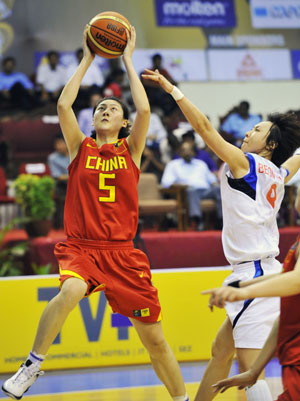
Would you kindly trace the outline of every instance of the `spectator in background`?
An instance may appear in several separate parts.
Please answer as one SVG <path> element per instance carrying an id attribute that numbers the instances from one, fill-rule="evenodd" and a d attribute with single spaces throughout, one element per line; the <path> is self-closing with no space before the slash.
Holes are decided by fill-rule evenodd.
<path id="1" fill-rule="evenodd" d="M 250 106 L 249 102 L 245 101 L 241 101 L 239 105 L 235 111 L 228 115 L 228 116 L 223 122 L 220 129 L 222 135 L 230 142 L 240 146 L 244 137 L 246 132 L 250 131 L 255 125 L 262 121 L 262 116 L 249 113 Z"/>
<path id="2" fill-rule="evenodd" d="M 159 107 L 166 115 L 170 115 L 177 107 L 176 103 L 171 96 L 161 89 L 159 85 L 152 81 L 141 78 L 143 84 L 145 88 L 149 101 L 150 105 L 153 107 Z M 152 56 L 152 65 L 149 69 L 153 71 L 155 70 L 159 70 L 160 74 L 167 78 L 173 85 L 177 85 L 176 81 L 171 77 L 169 73 L 162 65 L 162 61 L 163 59 L 161 54 L 157 53 Z M 141 72 L 147 74 L 147 70 Z"/>
<path id="3" fill-rule="evenodd" d="M 140 172 L 141 170 L 141 173 L 145 172 L 149 173 L 153 173 L 157 176 L 159 181 L 161 180 L 162 175 L 164 171 L 165 165 L 160 159 L 159 153 L 157 149 L 156 150 L 152 150 L 152 149 L 146 146 L 142 154 Z"/>
<path id="4" fill-rule="evenodd" d="M 66 185 L 68 180 L 68 168 L 70 160 L 69 161 L 69 156 L 66 144 L 62 135 L 60 133 L 55 137 L 54 146 L 55 151 L 48 156 L 48 164 L 51 172 L 51 176 L 57 180 L 57 183 L 62 183 L 61 187 L 66 189 Z"/>
<path id="5" fill-rule="evenodd" d="M 164 126 L 160 117 L 157 113 L 151 111 L 150 120 L 148 131 L 146 137 L 146 144 L 148 148 L 154 149 L 158 149 L 159 147 L 160 142 L 167 137 L 167 132 Z M 130 116 L 130 120 L 134 121 L 136 114 L 135 110 Z"/>
<path id="6" fill-rule="evenodd" d="M 125 72 L 120 68 L 116 68 L 108 75 L 105 81 L 102 89 L 103 97 L 115 96 L 116 97 L 122 99 L 122 86 L 124 78 Z"/>
<path id="7" fill-rule="evenodd" d="M 7 106 L 12 108 L 15 107 L 28 111 L 37 106 L 37 101 L 34 89 L 34 85 L 30 80 L 24 73 L 20 72 L 15 72 L 16 62 L 15 58 L 11 57 L 5 57 L 2 62 L 2 72 L 0 72 L 0 104 L 1 108 L 6 104 Z"/>
<path id="8" fill-rule="evenodd" d="M 40 64 L 37 70 L 36 81 L 40 89 L 41 93 L 41 100 L 45 102 L 57 100 L 65 83 L 66 69 L 59 64 L 59 52 L 52 50 L 47 53 L 47 63 Z"/>
<path id="9" fill-rule="evenodd" d="M 175 184 L 187 185 L 187 196 L 189 211 L 189 218 L 196 223 L 196 230 L 200 231 L 204 229 L 204 224 L 200 201 L 203 199 L 214 199 L 217 204 L 217 211 L 218 225 L 221 225 L 222 217 L 221 199 L 220 190 L 216 176 L 209 170 L 206 163 L 195 158 L 196 152 L 195 146 L 189 140 L 181 143 L 179 150 L 180 159 L 171 160 L 166 166 L 162 178 L 161 183 L 163 187 L 168 188 Z"/>
<path id="10" fill-rule="evenodd" d="M 89 100 L 91 93 L 100 92 L 103 84 L 104 84 L 104 79 L 103 74 L 99 66 L 93 63 L 88 70 L 81 83 L 78 95 L 75 104 L 75 108 L 79 108 L 79 109 L 88 107 L 89 103 Z M 78 48 L 75 54 L 77 60 L 72 63 L 66 68 L 66 73 L 65 84 L 73 74 L 81 61 L 83 57 L 83 48 Z"/>
<path id="11" fill-rule="evenodd" d="M 84 109 L 80 110 L 78 114 L 78 122 L 80 129 L 87 137 L 91 137 L 93 130 L 94 132 L 94 128 L 92 124 L 93 120 L 93 112 L 94 108 L 99 101 L 102 97 L 99 92 L 93 92 L 90 94 L 89 103 L 89 107 Z"/>

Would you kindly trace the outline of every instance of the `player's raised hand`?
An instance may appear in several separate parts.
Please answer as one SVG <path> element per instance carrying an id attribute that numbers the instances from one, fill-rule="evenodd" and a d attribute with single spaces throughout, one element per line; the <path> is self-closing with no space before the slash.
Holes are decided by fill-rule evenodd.
<path id="1" fill-rule="evenodd" d="M 147 69 L 145 69 L 145 73 L 141 74 L 143 79 L 158 83 L 162 88 L 165 92 L 169 93 L 172 92 L 173 88 L 173 84 L 171 84 L 162 74 L 161 75 L 157 69 L 154 71 Z"/>
<path id="2" fill-rule="evenodd" d="M 124 59 L 128 57 L 129 58 L 133 57 L 132 56 L 133 50 L 134 52 L 136 41 L 136 31 L 134 27 L 135 26 L 131 26 L 131 29 L 129 33 L 127 29 L 126 28 L 127 42 L 126 46 L 124 50 L 123 57 Z"/>
<path id="3" fill-rule="evenodd" d="M 83 34 L 83 41 L 82 45 L 83 51 L 83 57 L 87 58 L 91 58 L 93 59 L 95 58 L 95 54 L 92 52 L 87 43 L 87 37 L 88 25 L 86 25 Z"/>
<path id="4" fill-rule="evenodd" d="M 252 370 L 249 370 L 245 372 L 217 382 L 216 384 L 212 385 L 214 393 L 215 392 L 216 393 L 220 391 L 221 393 L 225 392 L 228 388 L 235 386 L 237 386 L 240 390 L 252 385 L 257 381 L 257 376 L 254 375 L 251 371 Z"/>

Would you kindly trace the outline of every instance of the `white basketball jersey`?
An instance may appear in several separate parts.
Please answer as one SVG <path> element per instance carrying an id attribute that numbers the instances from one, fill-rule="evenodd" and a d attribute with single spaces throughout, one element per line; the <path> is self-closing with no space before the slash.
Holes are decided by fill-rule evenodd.
<path id="1" fill-rule="evenodd" d="M 284 167 L 278 168 L 272 162 L 262 157 L 252 153 L 246 153 L 250 165 L 249 172 L 242 178 L 238 179 L 234 179 L 226 163 L 222 173 L 221 184 L 221 190 L 223 214 L 223 227 L 222 238 L 224 253 L 228 261 L 232 266 L 243 262 L 258 260 L 268 257 L 276 257 L 279 253 L 279 235 L 276 218 L 284 195 L 284 179 L 288 175 L 288 171 Z"/>

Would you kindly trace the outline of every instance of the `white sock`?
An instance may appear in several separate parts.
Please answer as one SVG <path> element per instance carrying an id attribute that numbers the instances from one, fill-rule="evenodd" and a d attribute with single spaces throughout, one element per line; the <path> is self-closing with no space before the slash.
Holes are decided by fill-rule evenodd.
<path id="1" fill-rule="evenodd" d="M 247 401 L 273 401 L 273 399 L 269 388 L 268 385 L 265 380 L 258 380 L 254 385 L 246 388 L 246 393 Z"/>
<path id="2" fill-rule="evenodd" d="M 183 396 L 179 396 L 173 397 L 173 401 L 189 401 L 189 397 L 188 397 L 187 393 Z"/>
<path id="3" fill-rule="evenodd" d="M 31 351 L 28 356 L 27 360 L 29 360 L 39 369 L 41 365 L 45 358 L 45 355 L 37 354 L 32 351 Z"/>

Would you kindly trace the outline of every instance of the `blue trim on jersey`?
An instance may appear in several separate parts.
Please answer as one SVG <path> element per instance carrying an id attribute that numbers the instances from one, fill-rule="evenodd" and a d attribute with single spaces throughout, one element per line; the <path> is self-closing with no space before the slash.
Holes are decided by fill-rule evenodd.
<path id="1" fill-rule="evenodd" d="M 249 161 L 250 169 L 249 173 L 245 176 L 243 178 L 251 187 L 256 193 L 257 178 L 256 169 L 256 164 L 255 159 L 252 154 L 248 153 L 245 153 Z"/>
<path id="2" fill-rule="evenodd" d="M 256 166 L 255 159 L 252 154 L 245 153 L 245 155 L 248 159 L 249 163 L 249 168 L 250 170 L 248 174 L 241 178 L 235 179 L 237 178 L 232 178 L 227 176 L 228 185 L 232 188 L 241 192 L 250 197 L 251 199 L 256 200 L 256 193 L 257 181 Z"/>
<path id="3" fill-rule="evenodd" d="M 239 313 L 238 313 L 234 319 L 232 327 L 234 329 L 239 319 L 245 311 L 253 301 L 255 299 L 247 299 L 249 300 L 245 300 L 243 307 Z M 261 266 L 261 262 L 260 260 L 256 260 L 255 262 L 254 260 L 255 272 L 253 279 L 254 278 L 259 277 L 264 275 L 264 272 Z"/>

